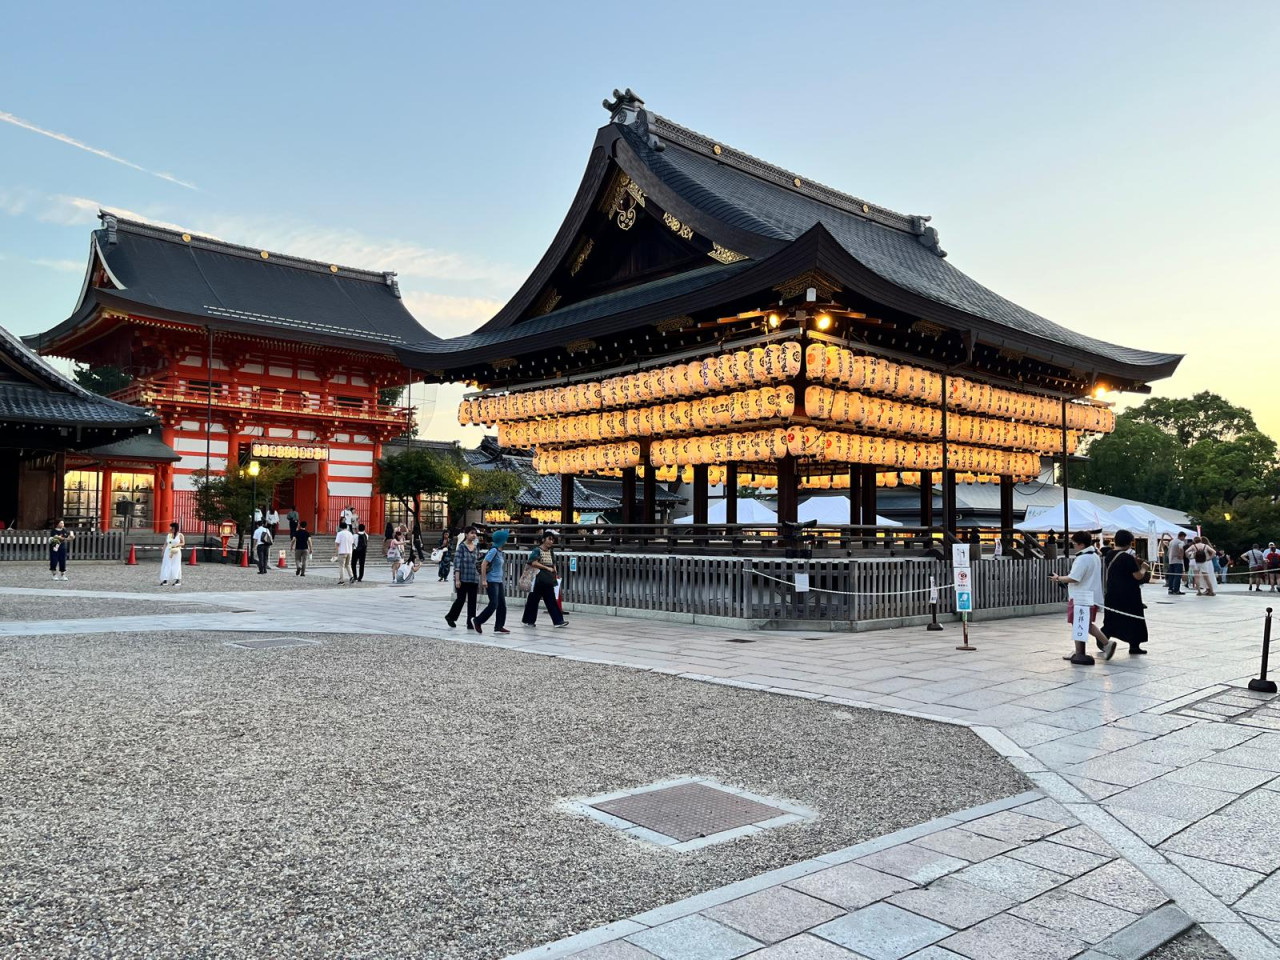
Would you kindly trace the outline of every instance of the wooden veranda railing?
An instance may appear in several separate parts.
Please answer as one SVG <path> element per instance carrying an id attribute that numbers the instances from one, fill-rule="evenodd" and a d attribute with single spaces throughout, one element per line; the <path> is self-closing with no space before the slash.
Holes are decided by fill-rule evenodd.
<path id="1" fill-rule="evenodd" d="M 76 535 L 68 544 L 68 560 L 121 560 L 124 548 L 124 534 L 122 530 L 98 531 L 100 530 L 71 530 Z M 48 539 L 50 535 L 50 530 L 25 530 L 9 529 L 0 531 L 0 561 L 13 560 L 22 561 L 47 560 L 49 554 Z"/>

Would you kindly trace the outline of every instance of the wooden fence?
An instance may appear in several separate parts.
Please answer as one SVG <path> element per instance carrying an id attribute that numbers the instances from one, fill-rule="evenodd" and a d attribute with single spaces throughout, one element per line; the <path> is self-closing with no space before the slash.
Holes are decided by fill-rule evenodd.
<path id="1" fill-rule="evenodd" d="M 121 560 L 124 548 L 124 531 L 72 530 L 75 536 L 68 544 L 68 561 Z M 47 561 L 49 554 L 48 539 L 50 535 L 50 530 L 1 530 L 0 535 L 0 561 Z"/>
<path id="2" fill-rule="evenodd" d="M 936 586 L 939 614 L 955 612 L 955 596 L 949 564 L 933 558 L 801 560 L 766 558 L 556 552 L 565 601 L 595 605 L 758 620 L 818 621 L 867 621 L 929 615 L 932 588 Z M 977 610 L 1065 602 L 1065 589 L 1049 580 L 1049 573 L 1066 573 L 1069 560 L 1001 558 L 973 561 L 974 605 Z M 507 550 L 508 593 L 515 599 L 526 595 L 516 585 L 529 553 Z"/>

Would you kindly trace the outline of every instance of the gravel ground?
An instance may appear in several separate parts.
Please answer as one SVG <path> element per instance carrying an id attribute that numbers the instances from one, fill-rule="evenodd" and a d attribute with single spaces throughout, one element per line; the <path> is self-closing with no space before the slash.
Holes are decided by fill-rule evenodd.
<path id="1" fill-rule="evenodd" d="M 159 586 L 159 567 L 157 563 L 141 563 L 135 566 L 103 562 L 68 564 L 68 582 L 52 581 L 45 563 L 5 562 L 0 564 L 0 586 L 64 590 L 80 589 L 173 594 L 175 588 Z M 184 566 L 181 592 L 314 589 L 335 586 L 332 571 L 319 571 L 316 575 L 303 578 L 295 576 L 292 569 L 282 570 L 273 567 L 266 576 L 259 576 L 254 568 L 243 569 L 229 564 L 202 564 L 194 568 Z"/>
<path id="2" fill-rule="evenodd" d="M 1200 928 L 1196 926 L 1147 955 L 1147 960 L 1232 960 L 1232 955 Z"/>
<path id="3" fill-rule="evenodd" d="M 147 601 L 135 601 L 123 599 L 25 596 L 0 594 L 0 619 L 14 621 L 50 620 L 147 615 L 195 614 L 227 612 L 230 608 L 214 604 Z"/>
<path id="4" fill-rule="evenodd" d="M 433 960 L 482 960 L 507 954 L 952 811 L 1024 791 L 1029 783 L 967 730 L 914 719 L 680 680 L 668 676 L 466 645 L 398 637 L 324 636 L 317 647 L 264 651 L 229 648 L 221 634 L 145 635 L 56 636 L 0 645 L 0 952 L 45 957 L 424 957 Z M 562 811 L 559 801 L 693 773 L 798 802 L 820 811 L 819 820 L 696 852 L 676 854 L 632 841 L 594 821 Z"/>

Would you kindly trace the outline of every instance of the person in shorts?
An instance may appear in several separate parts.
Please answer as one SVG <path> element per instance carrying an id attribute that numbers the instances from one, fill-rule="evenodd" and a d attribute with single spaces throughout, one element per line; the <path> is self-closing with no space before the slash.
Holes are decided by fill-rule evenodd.
<path id="1" fill-rule="evenodd" d="M 290 548 L 293 552 L 295 561 L 295 575 L 305 577 L 308 562 L 312 554 L 312 536 L 307 527 L 307 521 L 303 520 L 299 522 L 291 538 Z"/>
<path id="2" fill-rule="evenodd" d="M 1259 544 L 1254 543 L 1251 549 L 1245 552 L 1241 557 L 1242 563 L 1248 567 L 1248 593 L 1257 589 L 1260 593 L 1265 581 L 1266 572 L 1265 563 L 1265 555 Z"/>
<path id="3" fill-rule="evenodd" d="M 1264 556 L 1265 576 L 1271 592 L 1275 592 L 1280 584 L 1280 552 L 1274 542 L 1270 542 Z"/>
<path id="4" fill-rule="evenodd" d="M 1077 550 L 1071 569 L 1066 575 L 1053 574 L 1050 578 L 1054 581 L 1067 584 L 1068 592 L 1067 622 L 1074 624 L 1076 598 L 1086 593 L 1090 594 L 1089 632 L 1094 638 L 1104 660 L 1111 659 L 1117 644 L 1107 638 L 1095 621 L 1104 596 L 1104 588 L 1101 558 L 1089 533 L 1078 531 L 1073 533 L 1071 539 Z M 1076 641 L 1074 654 L 1063 658 L 1077 664 L 1088 664 L 1094 661 L 1085 653 L 1085 641 Z"/>

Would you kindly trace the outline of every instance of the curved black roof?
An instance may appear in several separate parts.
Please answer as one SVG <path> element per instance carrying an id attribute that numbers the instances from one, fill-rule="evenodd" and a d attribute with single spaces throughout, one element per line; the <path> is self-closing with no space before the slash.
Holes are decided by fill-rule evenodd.
<path id="1" fill-rule="evenodd" d="M 42 349 L 55 349 L 58 341 L 75 330 L 101 306 L 125 312 L 196 323 L 222 330 L 262 333 L 304 341 L 341 344 L 366 351 L 391 354 L 395 346 L 434 339 L 403 306 L 394 272 L 382 273 L 304 259 L 228 243 L 149 224 L 122 219 L 103 212 L 104 227 L 92 234 L 89 276 L 75 312 L 66 321 L 33 339 Z M 100 264 L 107 281 L 99 286 L 90 282 Z"/>
<path id="2" fill-rule="evenodd" d="M 610 105 L 613 119 L 599 131 L 580 185 L 566 218 L 542 259 L 512 300 L 473 334 L 448 341 L 423 342 L 397 350 L 406 363 L 421 369 L 461 369 L 548 345 L 618 330 L 661 311 L 671 316 L 699 309 L 702 294 L 712 285 L 720 296 L 770 289 L 765 283 L 784 267 L 793 276 L 807 269 L 819 269 L 851 290 L 906 313 L 980 336 L 983 342 L 1024 351 L 1043 360 L 1143 382 L 1172 374 L 1182 356 L 1119 346 L 1080 334 L 1001 297 L 951 264 L 926 216 L 899 213 L 827 187 L 743 153 L 646 110 L 642 101 L 629 95 Z M 602 189 L 619 172 L 630 178 L 656 208 L 691 228 L 697 235 L 749 258 L 726 267 L 713 266 L 647 281 L 535 316 L 534 306 L 579 241 L 587 217 L 598 207 Z M 738 285 L 730 290 L 716 282 L 735 275 Z M 808 263 L 797 248 L 807 242 Z"/>

